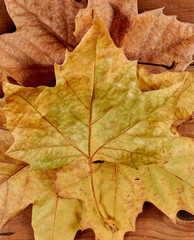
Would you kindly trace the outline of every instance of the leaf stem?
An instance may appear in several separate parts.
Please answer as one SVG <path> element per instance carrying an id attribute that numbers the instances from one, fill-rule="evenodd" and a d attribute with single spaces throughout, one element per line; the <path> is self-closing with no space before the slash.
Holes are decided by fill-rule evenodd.
<path id="1" fill-rule="evenodd" d="M 93 177 L 92 162 L 90 157 L 89 161 L 90 171 L 91 183 L 93 195 L 96 207 L 99 214 L 107 228 L 108 228 L 113 232 L 117 232 L 119 230 L 116 224 L 114 219 L 110 219 L 105 217 L 102 213 L 99 207 L 99 205 L 96 197 L 94 185 Z M 115 203 L 115 200 L 114 201 Z"/>

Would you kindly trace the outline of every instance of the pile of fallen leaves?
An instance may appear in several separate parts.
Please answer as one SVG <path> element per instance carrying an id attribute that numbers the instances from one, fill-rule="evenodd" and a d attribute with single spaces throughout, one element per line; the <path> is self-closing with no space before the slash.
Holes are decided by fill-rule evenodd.
<path id="1" fill-rule="evenodd" d="M 194 73 L 173 71 L 183 71 L 191 63 L 194 50 L 194 30 L 193 25 L 179 22 L 175 17 L 165 16 L 161 9 L 138 14 L 136 0 L 103 0 L 84 2 L 68 0 L 48 0 L 42 1 L 6 0 L 7 9 L 17 28 L 16 33 L 0 35 L 0 74 L 4 95 L 0 103 L 0 227 L 20 211 L 33 203 L 32 222 L 36 240 L 73 240 L 77 231 L 92 228 L 98 240 L 122 240 L 125 232 L 135 230 L 135 221 L 145 201 L 151 202 L 175 222 L 178 210 L 185 210 L 194 214 L 194 143 L 192 138 L 181 136 L 177 130 L 179 126 L 190 118 L 194 109 Z M 139 67 L 142 63 L 151 64 L 147 70 Z"/>

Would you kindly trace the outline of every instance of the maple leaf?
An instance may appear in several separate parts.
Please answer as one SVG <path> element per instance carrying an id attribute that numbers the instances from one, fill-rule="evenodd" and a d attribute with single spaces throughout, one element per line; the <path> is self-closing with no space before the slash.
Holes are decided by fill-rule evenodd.
<path id="1" fill-rule="evenodd" d="M 66 52 L 66 58 L 63 66 L 55 65 L 56 77 L 56 86 L 52 88 L 46 87 L 28 88 L 5 83 L 4 89 L 6 102 L 5 111 L 7 122 L 6 126 L 13 134 L 15 141 L 8 152 L 11 157 L 30 163 L 32 169 L 47 169 L 56 168 L 66 165 L 58 174 L 57 187 L 60 197 L 82 199 L 86 207 L 86 215 L 84 219 L 83 228 L 92 227 L 99 239 L 122 239 L 125 232 L 134 229 L 135 220 L 145 201 L 150 201 L 174 220 L 178 210 L 183 209 L 193 213 L 193 159 L 194 147 L 192 139 L 180 136 L 173 124 L 178 120 L 177 113 L 185 113 L 181 107 L 183 102 L 192 109 L 194 103 L 188 101 L 193 90 L 193 75 L 169 87 L 153 91 L 142 92 L 138 85 L 136 61 L 131 62 L 125 57 L 123 49 L 119 49 L 114 45 L 108 32 L 101 21 L 95 16 L 94 24 L 73 52 Z"/>
<path id="2" fill-rule="evenodd" d="M 158 65 L 157 68 L 147 66 L 148 68 L 158 72 L 159 71 L 163 71 L 167 68 L 173 69 L 175 71 L 184 71 L 188 65 L 192 63 L 192 59 L 194 52 L 194 29 L 192 24 L 187 23 L 183 23 L 177 20 L 175 16 L 165 16 L 163 13 L 163 9 L 158 9 L 138 14 L 137 4 L 137 0 L 124 0 L 120 1 L 116 0 L 111 0 L 99 1 L 89 0 L 88 5 L 86 9 L 81 9 L 75 19 L 76 25 L 75 35 L 79 41 L 84 35 L 92 24 L 93 15 L 92 11 L 95 10 L 110 32 L 110 34 L 115 44 L 119 47 L 124 46 L 125 53 L 129 60 L 133 60 L 138 59 L 139 62 L 144 63 L 148 63 Z"/>
<path id="3" fill-rule="evenodd" d="M 9 14 L 16 26 L 16 32 L 9 34 L 0 35 L 0 52 L 1 50 L 0 63 L 1 69 L 6 70 L 8 76 L 18 82 L 25 86 L 33 86 L 44 85 L 46 84 L 50 86 L 54 84 L 54 71 L 53 66 L 54 62 L 61 63 L 64 61 L 65 55 L 65 50 L 67 47 L 72 48 L 76 45 L 76 41 L 73 35 L 74 27 L 74 19 L 79 9 L 85 7 L 85 2 L 79 2 L 68 0 L 48 0 L 37 3 L 37 1 L 14 0 L 5 0 L 6 6 Z M 0 72 L 0 77 L 2 81 L 2 72 Z"/>
<path id="4" fill-rule="evenodd" d="M 55 171 L 30 171 L 29 166 L 22 162 L 9 157 L 5 153 L 5 152 L 13 142 L 13 137 L 3 126 L 5 123 L 5 117 L 0 107 L 0 110 L 0 165 L 0 230 L 9 219 L 27 207 L 28 205 L 33 204 L 32 223 L 35 235 L 35 239 L 43 240 L 66 239 L 73 240 L 77 231 L 80 229 L 84 214 L 84 210 L 80 202 L 76 200 L 61 199 L 56 193 L 55 186 Z M 1 108 L 4 104 L 2 99 L 0 99 Z"/>
<path id="5" fill-rule="evenodd" d="M 55 87 L 51 88 L 47 87 L 28 88 L 6 83 L 4 88 L 6 104 L 5 111 L 8 122 L 6 126 L 13 134 L 15 141 L 8 152 L 14 158 L 30 163 L 32 168 L 41 169 L 55 168 L 70 164 L 83 159 L 91 158 L 93 162 L 100 159 L 107 161 L 118 161 L 136 168 L 140 164 L 159 162 L 157 157 L 161 157 L 161 153 L 156 153 L 153 144 L 165 147 L 167 143 L 174 144 L 168 137 L 177 139 L 177 135 L 172 134 L 169 129 L 177 118 L 176 111 L 177 102 L 187 88 L 192 89 L 193 85 L 193 78 L 187 79 L 169 88 L 157 91 L 150 91 L 142 93 L 139 88 L 136 73 L 136 62 L 131 62 L 126 59 L 122 49 L 116 48 L 103 25 L 97 21 L 93 28 L 89 31 L 77 48 L 71 53 L 67 52 L 64 66 L 55 65 L 57 82 Z M 147 135 L 159 134 L 152 144 L 134 139 L 133 135 L 141 133 Z M 116 146 L 126 148 L 127 152 L 117 151 L 117 155 L 110 149 Z M 160 158 L 160 163 L 163 163 L 167 153 Z M 133 163 L 133 157 L 136 157 L 136 164 Z M 182 138 L 186 143 L 191 140 Z M 163 139 L 166 133 L 167 138 Z M 145 144 L 148 149 L 145 151 Z"/>

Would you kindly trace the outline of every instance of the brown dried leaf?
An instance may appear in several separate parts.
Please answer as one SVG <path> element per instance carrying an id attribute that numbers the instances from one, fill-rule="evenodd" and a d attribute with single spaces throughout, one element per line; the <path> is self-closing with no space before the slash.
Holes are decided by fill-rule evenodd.
<path id="1" fill-rule="evenodd" d="M 74 19 L 79 9 L 85 7 L 85 0 L 78 2 L 71 0 L 47 0 L 38 2 L 34 0 L 30 1 L 20 0 L 5 0 L 8 12 L 16 25 L 17 31 L 11 34 L 5 34 L 0 37 L 0 50 L 1 54 L 0 59 L 0 68 L 5 69 L 9 77 L 26 86 L 49 85 L 54 85 L 54 70 L 53 66 L 54 62 L 62 63 L 65 57 L 65 50 L 67 47 L 71 48 L 76 45 L 75 37 L 73 36 L 74 26 Z M 2 73 L 0 70 L 0 77 L 2 81 Z"/>
<path id="2" fill-rule="evenodd" d="M 88 5 L 86 9 L 81 9 L 77 15 L 75 19 L 76 23 L 76 29 L 74 33 L 76 37 L 77 41 L 81 41 L 82 38 L 88 30 L 92 25 L 93 21 L 93 15 L 92 10 L 95 10 L 100 18 L 103 22 L 109 31 L 116 13 L 113 7 L 111 6 L 113 5 L 118 8 L 124 15 L 129 17 L 129 19 L 131 15 L 133 15 L 137 14 L 137 0 L 130 1 L 126 0 L 107 0 L 103 1 L 105 0 L 94 1 L 92 0 L 88 2 Z M 117 20 L 120 21 L 120 19 Z"/>
<path id="3" fill-rule="evenodd" d="M 111 6 L 108 1 L 100 0 L 98 1 L 89 1 L 88 5 L 86 9 L 81 9 L 75 19 L 76 25 L 76 29 L 74 33 L 74 34 L 76 37 L 77 41 L 81 41 L 82 38 L 88 30 L 92 25 L 93 21 L 93 17 L 92 10 L 93 8 L 97 12 L 99 17 L 103 20 L 103 22 L 108 29 L 110 29 L 111 23 L 110 19 L 113 19 L 113 16 L 114 12 Z"/>
<path id="4" fill-rule="evenodd" d="M 96 6 L 95 1 L 90 0 L 87 9 L 80 10 L 76 18 L 76 28 L 75 35 L 79 41 L 92 23 L 92 9 L 94 9 L 108 28 L 113 39 L 117 47 L 121 47 L 124 46 L 126 56 L 131 60 L 137 59 L 142 63 L 146 63 L 155 64 L 163 67 L 158 69 L 158 71 L 166 70 L 164 67 L 172 69 L 178 71 L 183 71 L 191 63 L 194 52 L 194 26 L 188 23 L 183 23 L 179 21 L 173 16 L 167 16 L 163 14 L 163 9 L 158 9 L 138 14 L 137 9 L 136 0 L 125 0 L 121 1 L 115 0 L 104 0 L 102 5 Z M 106 14 L 106 8 L 109 13 L 111 12 L 111 14 Z M 113 14 L 111 11 L 112 8 Z"/>

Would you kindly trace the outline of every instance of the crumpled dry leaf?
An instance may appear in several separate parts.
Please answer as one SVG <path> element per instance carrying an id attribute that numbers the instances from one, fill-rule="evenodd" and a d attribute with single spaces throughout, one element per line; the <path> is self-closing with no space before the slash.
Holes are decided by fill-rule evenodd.
<path id="1" fill-rule="evenodd" d="M 194 52 L 194 28 L 192 24 L 179 22 L 174 16 L 167 16 L 163 14 L 163 9 L 158 9 L 138 14 L 137 9 L 137 0 L 124 0 L 120 1 L 116 0 L 108 0 L 102 1 L 103 4 L 96 5 L 95 0 L 89 0 L 88 7 L 85 9 L 80 10 L 76 18 L 76 28 L 75 35 L 79 41 L 80 40 L 92 24 L 92 9 L 94 9 L 108 28 L 111 36 L 117 47 L 124 46 L 125 53 L 129 60 L 133 60 L 137 59 L 142 63 L 150 63 L 171 68 L 175 71 L 184 71 L 189 64 L 192 63 L 192 59 Z M 159 71 L 166 70 L 164 67 L 162 68 L 155 68 Z M 105 14 L 108 12 L 112 14 Z"/>
<path id="2" fill-rule="evenodd" d="M 186 80 L 187 83 L 185 85 L 183 91 L 178 100 L 177 107 L 175 112 L 176 118 L 176 122 L 174 122 L 174 127 L 178 128 L 177 127 L 186 121 L 191 119 L 194 111 L 193 105 L 194 101 L 194 85 L 193 81 L 194 77 L 194 72 L 184 72 L 180 73 L 167 71 L 159 74 L 150 74 L 146 69 L 142 68 L 138 69 L 138 74 L 139 86 L 142 91 L 150 91 L 154 90 L 163 89 Z"/>
<path id="3" fill-rule="evenodd" d="M 187 119 L 187 117 L 191 115 L 194 110 L 192 107 L 193 107 L 194 97 L 194 85 L 193 81 L 194 77 L 194 72 L 181 72 L 183 73 L 173 72 L 167 71 L 162 73 L 156 74 L 152 74 L 145 69 L 141 67 L 138 71 L 138 74 L 139 86 L 142 91 L 149 91 L 167 88 L 183 81 L 186 81 L 183 91 L 179 98 L 177 105 L 177 107 L 182 110 L 181 111 L 183 115 L 182 116 L 178 116 L 176 117 L 181 117 L 183 119 Z"/>
<path id="4" fill-rule="evenodd" d="M 83 228 L 92 227 L 101 240 L 122 239 L 125 232 L 134 229 L 134 224 L 136 217 L 141 210 L 144 201 L 150 201 L 174 220 L 178 210 L 183 209 L 194 214 L 193 168 L 193 160 L 194 148 L 193 139 L 181 136 L 173 125 L 181 113 L 183 117 L 186 110 L 194 108 L 194 102 L 189 102 L 193 89 L 194 80 L 192 75 L 169 87 L 153 91 L 142 92 L 138 85 L 136 61 L 130 63 L 125 56 L 123 49 L 116 48 L 105 27 L 99 19 L 95 17 L 94 24 L 73 52 L 67 52 L 64 64 L 55 66 L 57 82 L 55 87 L 51 88 L 47 87 L 27 88 L 6 83 L 4 88 L 6 104 L 5 111 L 8 123 L 6 125 L 15 138 L 15 142 L 8 151 L 10 156 L 28 162 L 35 169 L 47 169 L 60 167 L 66 165 L 58 175 L 57 188 L 61 197 L 82 199 L 86 207 L 86 216 L 84 220 Z M 181 108 L 184 102 L 186 108 Z M 97 164 L 100 160 L 101 164 Z"/>
<path id="5" fill-rule="evenodd" d="M 72 48 L 76 45 L 76 41 L 73 35 L 75 17 L 79 9 L 85 7 L 85 1 L 79 2 L 68 0 L 47 0 L 38 2 L 34 0 L 30 1 L 20 0 L 19 1 L 13 0 L 5 0 L 8 11 L 17 28 L 16 32 L 9 34 L 0 35 L 0 68 L 5 69 L 8 75 L 16 81 L 26 86 L 50 85 L 50 86 L 54 84 L 54 71 L 53 66 L 54 62 L 61 63 L 64 61 L 65 55 L 65 49 L 68 47 Z M 2 74 L 0 69 L 0 77 L 2 82 Z"/>
<path id="6" fill-rule="evenodd" d="M 56 194 L 55 185 L 55 171 L 30 171 L 28 166 L 24 163 L 11 158 L 5 154 L 5 152 L 13 142 L 13 137 L 3 126 L 5 123 L 5 119 L 2 111 L 0 107 L 0 186 L 0 229 L 4 226 L 9 219 L 24 209 L 30 204 L 33 204 L 32 223 L 35 235 L 35 239 L 40 240 L 58 240 L 64 239 L 73 240 L 77 232 L 81 227 L 84 215 L 84 209 L 78 200 L 62 199 Z M 3 99 L 0 99 L 0 106 L 3 107 Z"/>
<path id="7" fill-rule="evenodd" d="M 144 68 L 139 68 L 138 70 L 138 74 L 139 86 L 140 88 L 143 92 L 148 91 L 156 90 L 166 88 L 181 82 L 186 79 L 191 78 L 191 80 L 194 76 L 194 73 L 185 71 L 186 72 L 176 72 L 166 71 L 162 73 L 156 74 L 151 73 Z"/>

